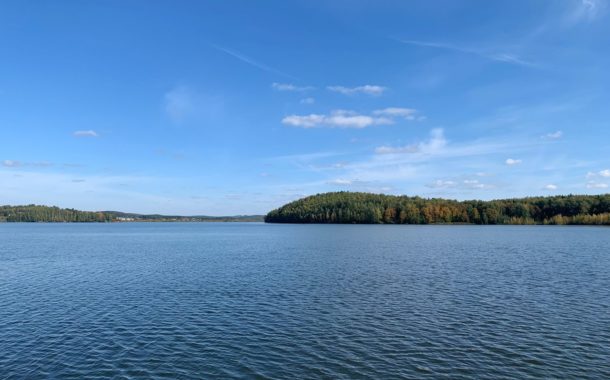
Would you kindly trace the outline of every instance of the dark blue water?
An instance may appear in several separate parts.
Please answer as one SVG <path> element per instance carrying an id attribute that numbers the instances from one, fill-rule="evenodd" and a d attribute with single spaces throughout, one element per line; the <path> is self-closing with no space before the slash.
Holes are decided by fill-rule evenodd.
<path id="1" fill-rule="evenodd" d="M 556 378 L 591 379 L 610 378 L 610 228 L 582 227 L 291 225 L 240 224 L 0 224 L 0 379 L 164 378 L 173 379 L 228 378 L 290 379 L 439 378 Z"/>

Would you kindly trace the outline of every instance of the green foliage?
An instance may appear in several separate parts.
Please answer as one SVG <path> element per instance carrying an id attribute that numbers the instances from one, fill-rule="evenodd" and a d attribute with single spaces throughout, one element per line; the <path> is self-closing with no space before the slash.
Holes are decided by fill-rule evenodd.
<path id="1" fill-rule="evenodd" d="M 25 206 L 0 206 L 0 222 L 124 222 L 130 222 L 134 221 L 145 222 L 166 222 L 170 221 L 185 222 L 258 222 L 263 221 L 263 216 L 257 215 L 223 216 L 216 217 L 212 216 L 178 216 L 152 215 L 147 215 L 109 211 L 96 212 L 80 211 L 72 209 L 64 209 L 56 207 L 33 205 L 27 205 Z"/>
<path id="2" fill-rule="evenodd" d="M 334 192 L 311 196 L 290 203 L 268 213 L 264 221 L 271 223 L 312 223 L 413 224 L 463 223 L 486 224 L 579 224 L 610 225 L 610 194 L 591 196 L 576 196 L 576 195 L 483 201 L 476 200 L 459 202 L 454 200 L 437 199 L 352 192 Z"/>
<path id="3" fill-rule="evenodd" d="M 103 212 L 92 212 L 80 211 L 72 209 L 62 209 L 57 207 L 53 207 L 33 205 L 25 206 L 0 206 L 0 222 L 90 222 L 108 222 L 113 220 L 113 216 Z"/>

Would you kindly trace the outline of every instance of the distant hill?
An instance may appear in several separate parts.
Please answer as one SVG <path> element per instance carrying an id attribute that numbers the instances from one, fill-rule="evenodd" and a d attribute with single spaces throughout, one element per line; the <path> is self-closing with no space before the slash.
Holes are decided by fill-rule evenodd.
<path id="1" fill-rule="evenodd" d="M 94 212 L 46 206 L 34 205 L 26 205 L 22 206 L 0 206 L 0 222 L 137 222 L 165 222 L 169 221 L 178 222 L 262 222 L 264 218 L 262 215 L 212 216 L 171 216 L 155 214 L 151 215 L 119 212 L 115 211 L 102 211 Z"/>
<path id="2" fill-rule="evenodd" d="M 441 199 L 427 199 L 419 197 L 399 196 L 354 192 L 332 192 L 307 197 L 287 204 L 268 213 L 265 218 L 266 223 L 311 223 L 416 224 L 460 223 L 477 224 L 563 224 L 610 225 L 610 194 L 602 195 L 575 195 L 482 201 L 478 200 L 464 201 Z"/>

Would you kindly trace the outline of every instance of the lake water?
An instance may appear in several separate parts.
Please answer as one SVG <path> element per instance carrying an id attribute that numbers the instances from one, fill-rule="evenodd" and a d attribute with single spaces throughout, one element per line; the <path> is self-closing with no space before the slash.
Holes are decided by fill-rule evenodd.
<path id="1" fill-rule="evenodd" d="M 240 378 L 279 379 L 308 378 L 348 379 L 447 378 L 456 379 L 547 378 L 610 379 L 610 228 L 589 227 L 499 226 L 287 225 L 192 223 L 124 224 L 0 224 L 0 379 L 154 378 L 159 379 Z"/>

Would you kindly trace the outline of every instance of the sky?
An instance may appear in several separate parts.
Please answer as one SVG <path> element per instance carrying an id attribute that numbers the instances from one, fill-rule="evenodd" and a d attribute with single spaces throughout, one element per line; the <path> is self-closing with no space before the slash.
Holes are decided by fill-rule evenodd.
<path id="1" fill-rule="evenodd" d="M 413 1 L 348 0 L 189 1 L 56 1 L 3 1 L 0 6 L 0 204 L 40 204 L 81 209 L 190 215 L 262 214 L 300 197 L 328 191 L 357 191 L 466 200 L 566 194 L 598 194 L 610 192 L 610 0 Z"/>

